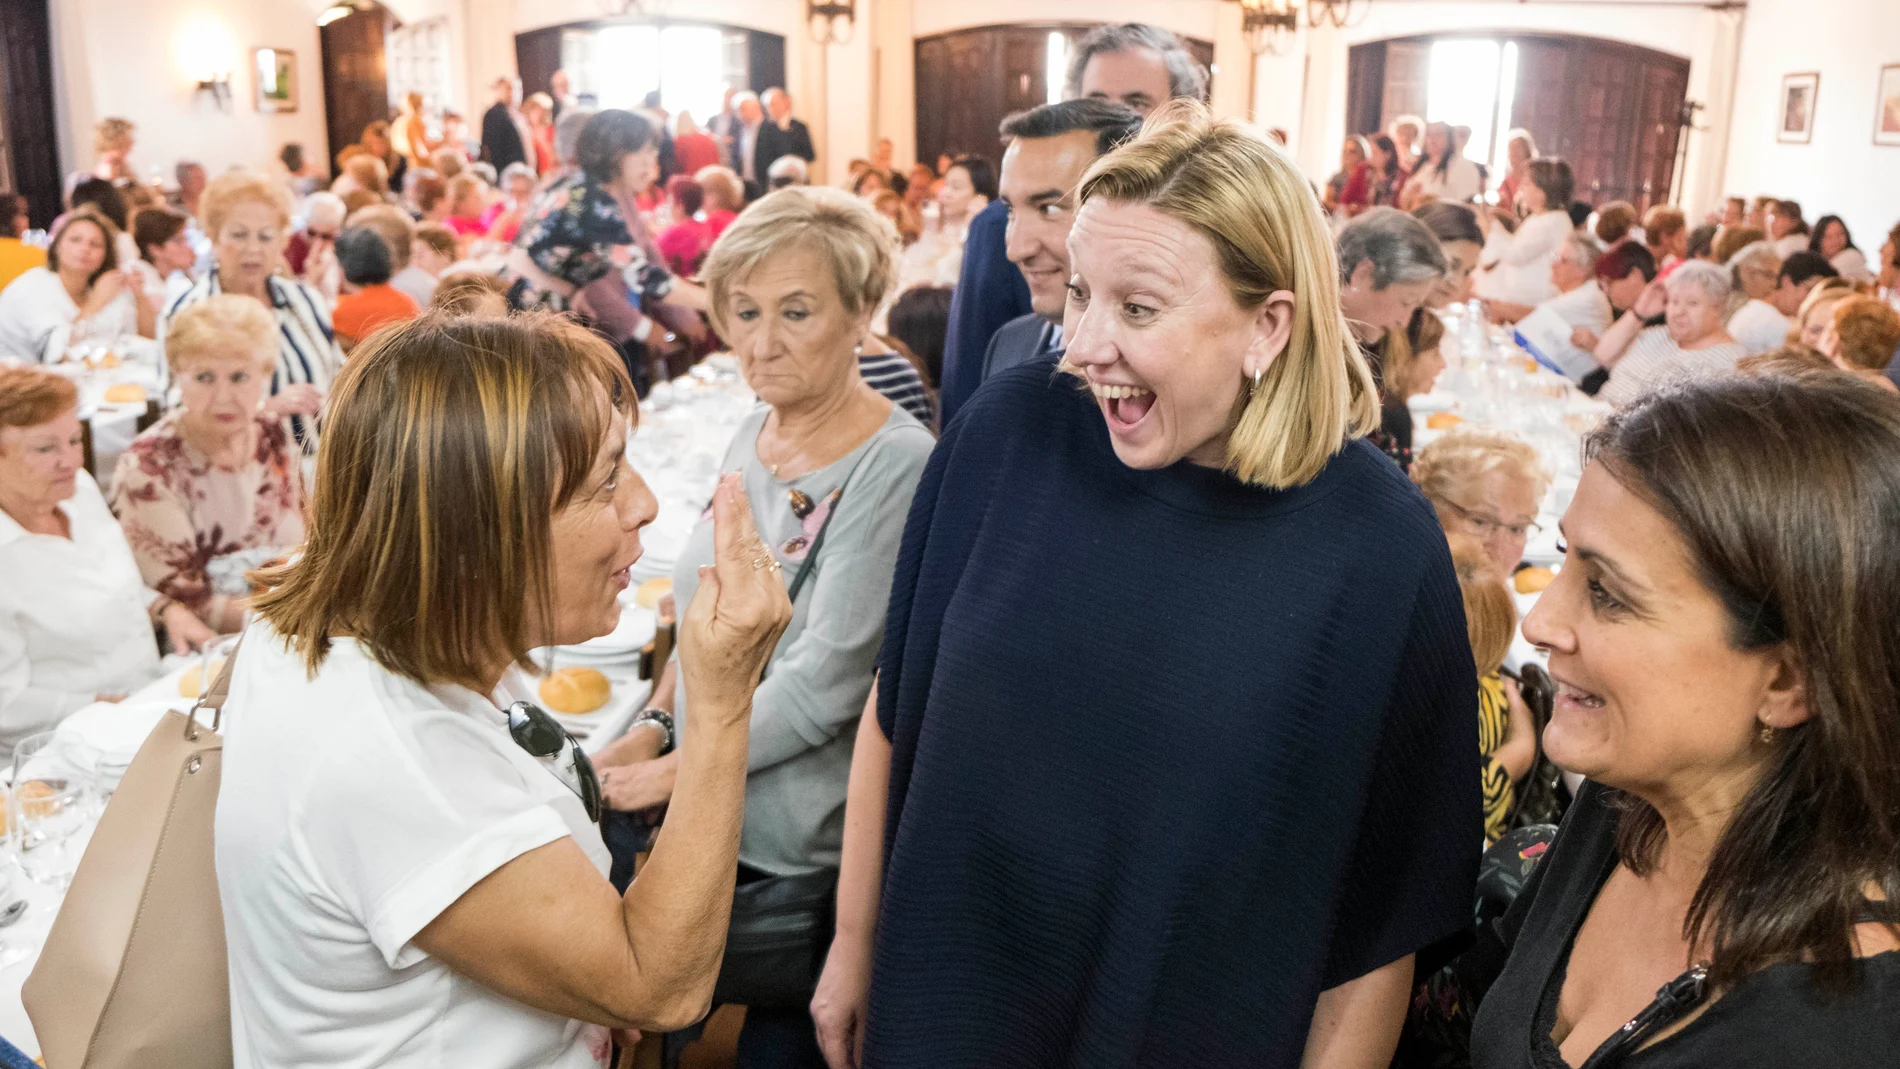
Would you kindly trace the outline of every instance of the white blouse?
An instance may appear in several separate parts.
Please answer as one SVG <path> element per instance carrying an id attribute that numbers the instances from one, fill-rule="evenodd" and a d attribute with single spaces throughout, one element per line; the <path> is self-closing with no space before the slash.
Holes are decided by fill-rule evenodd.
<path id="1" fill-rule="evenodd" d="M 24 736 L 48 729 L 101 694 L 129 693 L 159 674 L 159 657 L 148 609 L 157 595 L 145 586 L 126 539 L 90 475 L 80 471 L 74 496 L 59 505 L 70 523 L 71 539 L 28 532 L 4 510 L 0 510 L 0 633 L 0 750 L 7 751 Z"/>
<path id="2" fill-rule="evenodd" d="M 137 309 L 131 287 L 125 289 L 96 314 L 84 318 L 55 271 L 38 265 L 22 273 L 0 293 L 0 356 L 14 356 L 43 363 L 59 361 L 73 340 L 80 336 L 106 341 L 137 333 Z"/>
<path id="3" fill-rule="evenodd" d="M 1449 161 L 1444 176 L 1439 175 L 1435 164 L 1429 161 L 1421 161 L 1418 169 L 1407 184 L 1409 188 L 1428 195 L 1435 200 L 1456 203 L 1466 203 L 1472 201 L 1482 192 L 1483 180 L 1476 163 L 1460 155 Z"/>
<path id="4" fill-rule="evenodd" d="M 1479 278 L 1478 289 L 1481 297 L 1533 307 L 1558 294 L 1550 276 L 1552 260 L 1561 252 L 1572 228 L 1567 212 L 1553 210 L 1538 213 L 1520 222 L 1515 231 L 1507 233 L 1502 226 L 1494 226 L 1481 255 L 1481 265 L 1487 269 Z"/>

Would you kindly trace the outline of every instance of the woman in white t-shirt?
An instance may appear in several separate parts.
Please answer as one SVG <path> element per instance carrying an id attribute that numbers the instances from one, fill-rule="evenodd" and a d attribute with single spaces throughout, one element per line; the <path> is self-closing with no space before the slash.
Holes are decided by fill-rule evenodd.
<path id="1" fill-rule="evenodd" d="M 790 612 L 782 576 L 754 528 L 736 477 L 723 479 L 714 496 L 715 559 L 681 625 L 681 671 L 695 711 L 664 830 L 624 898 L 608 883 L 598 781 L 570 737 L 530 701 L 530 649 L 571 644 L 611 632 L 655 501 L 624 455 L 635 399 L 619 355 L 587 330 L 555 318 L 419 319 L 358 349 L 332 388 L 307 543 L 296 560 L 267 574 L 232 675 L 216 830 L 216 868 L 228 942 L 235 1065 L 487 1069 L 607 1066 L 611 1029 L 681 1029 L 709 1006 L 729 915 L 743 802 L 751 695 Z M 650 715 L 632 727 L 656 754 L 672 744 L 672 724 Z"/>
<path id="2" fill-rule="evenodd" d="M 152 336 L 157 314 L 157 302 L 144 293 L 128 266 L 120 262 L 117 248 L 118 230 L 102 214 L 88 206 L 65 214 L 49 246 L 46 266 L 28 269 L 0 291 L 0 355 L 47 363 L 62 361 L 71 345 L 86 339 L 108 343 L 126 335 Z"/>
<path id="3" fill-rule="evenodd" d="M 1428 124 L 1425 137 L 1425 152 L 1403 191 L 1400 207 L 1408 211 L 1433 200 L 1457 203 L 1471 202 L 1482 193 L 1483 181 L 1476 163 L 1464 157 L 1457 149 L 1450 125 L 1440 122 Z"/>
<path id="4" fill-rule="evenodd" d="M 1478 294 L 1487 299 L 1532 307 L 1558 294 L 1551 277 L 1551 266 L 1574 229 L 1567 210 L 1575 186 L 1569 163 L 1560 158 L 1544 157 L 1528 162 L 1524 180 L 1516 186 L 1516 204 L 1509 207 L 1521 221 L 1510 231 L 1494 220 L 1480 262 L 1483 270 L 1478 283 Z"/>

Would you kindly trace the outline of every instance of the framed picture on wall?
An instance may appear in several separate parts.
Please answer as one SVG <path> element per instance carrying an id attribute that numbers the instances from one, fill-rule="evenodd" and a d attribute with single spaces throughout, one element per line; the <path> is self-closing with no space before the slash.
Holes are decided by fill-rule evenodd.
<path id="1" fill-rule="evenodd" d="M 256 79 L 256 106 L 258 111 L 266 113 L 292 113 L 298 110 L 296 54 L 290 50 L 262 47 L 254 49 L 253 71 Z"/>
<path id="2" fill-rule="evenodd" d="M 1877 86 L 1876 115 L 1874 141 L 1877 145 L 1900 146 L 1900 63 L 1882 66 Z"/>
<path id="3" fill-rule="evenodd" d="M 1811 142 L 1816 98 L 1818 94 L 1819 72 L 1785 74 L 1782 80 L 1777 140 L 1781 142 L 1806 144 Z"/>

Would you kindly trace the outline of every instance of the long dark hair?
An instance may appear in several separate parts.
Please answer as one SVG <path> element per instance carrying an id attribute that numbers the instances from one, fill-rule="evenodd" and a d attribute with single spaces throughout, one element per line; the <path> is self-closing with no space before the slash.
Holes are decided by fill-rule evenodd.
<path id="1" fill-rule="evenodd" d="M 1686 917 L 1684 937 L 1712 945 L 1711 981 L 1723 987 L 1773 962 L 1809 962 L 1825 989 L 1845 991 L 1854 977 L 1852 933 L 1867 886 L 1879 887 L 1888 901 L 1900 901 L 1900 660 L 1900 544 L 1893 538 L 1893 517 L 1900 514 L 1900 406 L 1885 390 L 1830 372 L 1787 376 L 1735 377 L 1661 392 L 1611 417 L 1586 441 L 1586 455 L 1667 518 L 1682 538 L 1701 581 L 1725 607 L 1733 647 L 1744 650 L 1783 646 L 1805 675 L 1808 721 L 1777 733 L 1762 774 L 1722 831 Z M 1645 802 L 1623 794 L 1617 839 L 1622 861 L 1639 876 L 1653 869 L 1667 833 L 1661 816 Z"/>
<path id="2" fill-rule="evenodd" d="M 1845 249 L 1855 249 L 1851 233 L 1842 217 L 1832 214 L 1821 216 L 1812 227 L 1809 247 L 1809 251 L 1822 255 L 1822 238 L 1830 225 L 1839 225 L 1846 240 Z"/>
<path id="3" fill-rule="evenodd" d="M 1397 146 L 1390 136 L 1383 133 L 1375 133 L 1366 137 L 1367 141 L 1386 153 L 1386 163 L 1382 172 L 1383 176 L 1388 179 L 1396 177 L 1400 169 Z"/>
<path id="4" fill-rule="evenodd" d="M 998 180 L 994 166 L 987 158 L 980 155 L 967 154 L 956 157 L 951 166 L 964 169 L 969 177 L 976 192 L 992 202 L 999 198 Z"/>
<path id="5" fill-rule="evenodd" d="M 1447 180 L 1449 163 L 1456 154 L 1455 130 L 1448 124 L 1441 122 L 1428 123 L 1425 133 L 1429 137 L 1430 128 L 1435 126 L 1444 129 L 1445 147 L 1443 152 L 1436 160 L 1430 161 L 1439 180 Z"/>

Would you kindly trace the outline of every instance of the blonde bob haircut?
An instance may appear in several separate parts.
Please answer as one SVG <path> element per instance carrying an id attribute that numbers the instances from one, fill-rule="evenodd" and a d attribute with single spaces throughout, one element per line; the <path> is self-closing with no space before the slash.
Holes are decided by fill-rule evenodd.
<path id="1" fill-rule="evenodd" d="M 1244 392 L 1227 448 L 1227 470 L 1246 483 L 1283 489 L 1309 482 L 1350 439 L 1370 432 L 1379 422 L 1377 394 L 1370 370 L 1351 336 L 1339 300 L 1338 268 L 1330 233 L 1311 186 L 1285 150 L 1254 129 L 1234 120 L 1215 120 L 1199 102 L 1178 99 L 1153 113 L 1139 136 L 1096 161 L 1080 182 L 1078 204 L 1095 198 L 1150 207 L 1199 231 L 1211 241 L 1232 298 L 1244 309 L 1256 309 L 1275 291 L 1290 291 L 1294 297 L 1291 332 L 1285 347 L 1263 376 L 1259 388 Z"/>
<path id="2" fill-rule="evenodd" d="M 262 204 L 272 210 L 278 227 L 280 239 L 287 239 L 292 212 L 292 202 L 285 184 L 252 172 L 232 171 L 210 180 L 202 196 L 199 208 L 206 234 L 215 242 L 230 214 L 241 204 L 250 203 Z"/>
<path id="3" fill-rule="evenodd" d="M 1444 503 L 1465 507 L 1481 492 L 1481 482 L 1494 471 L 1503 471 L 1525 483 L 1534 499 L 1541 500 L 1551 481 L 1551 472 L 1536 449 L 1523 439 L 1509 433 L 1476 427 L 1462 428 L 1438 438 L 1418 452 L 1409 474 L 1444 519 Z"/>
<path id="4" fill-rule="evenodd" d="M 229 356 L 234 352 L 251 352 L 256 369 L 267 377 L 274 371 L 279 354 L 277 321 L 261 301 L 235 294 L 220 293 L 183 308 L 172 317 L 165 338 L 165 352 L 168 367 L 175 377 L 185 374 L 186 369 L 203 359 Z"/>
<path id="5" fill-rule="evenodd" d="M 375 335 L 356 349 L 333 385 L 326 413 L 306 543 L 298 559 L 252 577 L 264 588 L 252 603 L 315 673 L 336 636 L 350 636 L 388 670 L 426 685 L 448 682 L 485 690 L 498 663 L 511 662 L 529 670 L 539 622 L 552 620 L 551 515 L 568 504 L 586 483 L 617 422 L 636 420 L 635 395 L 620 357 L 606 342 L 576 323 L 547 315 L 491 319 L 429 315 Z"/>
<path id="6" fill-rule="evenodd" d="M 896 283 L 900 239 L 893 224 L 865 201 L 842 190 L 818 186 L 792 186 L 771 193 L 749 207 L 721 233 L 701 269 L 701 279 L 708 288 L 711 322 L 722 336 L 731 337 L 728 318 L 733 286 L 755 272 L 773 256 L 796 249 L 816 250 L 827 263 L 846 314 L 855 317 L 877 308 Z"/>

